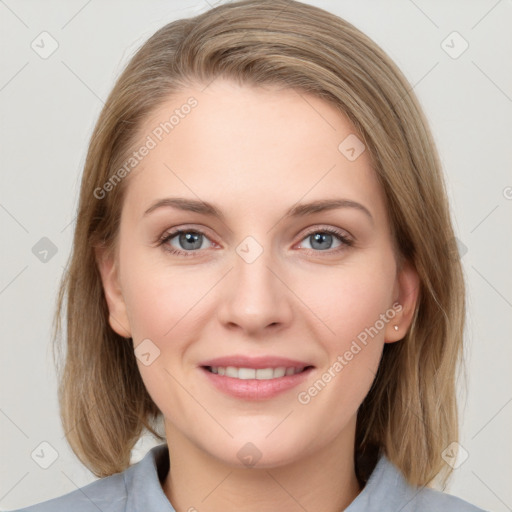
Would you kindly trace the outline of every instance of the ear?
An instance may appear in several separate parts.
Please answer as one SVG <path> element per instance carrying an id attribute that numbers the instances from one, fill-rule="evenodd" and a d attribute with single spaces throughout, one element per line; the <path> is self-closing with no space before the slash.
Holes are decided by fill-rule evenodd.
<path id="1" fill-rule="evenodd" d="M 109 311 L 109 324 L 114 331 L 121 336 L 130 339 L 131 335 L 126 307 L 119 283 L 117 259 L 113 251 L 108 251 L 103 248 L 96 248 L 95 251 L 96 260 L 100 274 Z"/>
<path id="2" fill-rule="evenodd" d="M 420 292 L 420 279 L 416 270 L 410 262 L 406 261 L 399 270 L 396 277 L 393 295 L 394 299 L 392 308 L 396 313 L 394 317 L 386 324 L 385 333 L 385 342 L 390 343 L 398 341 L 404 338 L 410 326 L 411 326 Z M 399 329 L 394 329 L 396 325 Z"/>

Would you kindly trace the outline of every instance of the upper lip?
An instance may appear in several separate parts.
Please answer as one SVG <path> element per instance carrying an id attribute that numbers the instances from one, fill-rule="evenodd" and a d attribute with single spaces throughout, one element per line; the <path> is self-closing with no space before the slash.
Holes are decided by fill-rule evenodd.
<path id="1" fill-rule="evenodd" d="M 311 365 L 307 362 L 287 358 L 272 356 L 249 357 L 241 355 L 231 355 L 207 360 L 200 363 L 199 366 L 227 367 L 248 368 L 260 369 L 267 368 L 290 367 L 303 368 Z"/>

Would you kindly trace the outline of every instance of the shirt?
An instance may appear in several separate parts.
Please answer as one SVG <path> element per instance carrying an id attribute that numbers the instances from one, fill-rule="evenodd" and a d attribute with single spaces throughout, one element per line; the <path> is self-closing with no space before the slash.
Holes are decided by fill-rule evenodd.
<path id="1" fill-rule="evenodd" d="M 12 512 L 176 512 L 164 493 L 161 485 L 167 474 L 169 467 L 169 456 L 168 447 L 165 443 L 154 447 L 138 462 L 121 472 L 97 480 L 81 488 L 59 497 Z M 382 455 L 361 492 L 344 511 L 349 512 L 485 512 L 480 509 L 457 497 L 428 488 L 410 486 L 401 473 L 386 457 Z"/>

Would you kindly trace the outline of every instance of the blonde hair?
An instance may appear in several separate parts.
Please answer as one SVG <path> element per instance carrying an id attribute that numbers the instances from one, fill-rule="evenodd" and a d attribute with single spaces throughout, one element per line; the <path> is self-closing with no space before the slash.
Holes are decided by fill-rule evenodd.
<path id="1" fill-rule="evenodd" d="M 386 345 L 374 384 L 358 411 L 355 452 L 357 476 L 365 482 L 382 450 L 412 485 L 426 485 L 443 472 L 446 479 L 450 469 L 441 459 L 441 451 L 458 438 L 455 372 L 461 357 L 465 309 L 464 281 L 451 222 L 445 186 L 436 150 L 426 120 L 408 82 L 390 58 L 370 39 L 345 20 L 316 7 L 291 0 L 245 0 L 222 5 L 193 18 L 175 21 L 158 30 L 136 53 L 118 79 L 102 111 L 92 135 L 82 179 L 72 253 L 59 290 L 55 319 L 54 342 L 61 331 L 61 315 L 66 302 L 67 343 L 64 368 L 59 368 L 59 399 L 63 426 L 73 451 L 96 476 L 106 476 L 129 467 L 131 450 L 145 428 L 163 440 L 155 425 L 161 414 L 147 392 L 138 370 L 132 344 L 109 328 L 108 310 L 95 257 L 95 247 L 115 249 L 124 191 L 129 178 L 124 179 L 105 196 L 97 199 L 95 191 L 106 183 L 123 164 L 135 144 L 141 124 L 169 96 L 193 83 L 207 84 L 221 76 L 243 85 L 273 85 L 292 89 L 324 99 L 349 118 L 366 144 L 386 199 L 394 242 L 401 260 L 410 262 L 420 277 L 419 296 L 412 324 L 402 341 Z"/>

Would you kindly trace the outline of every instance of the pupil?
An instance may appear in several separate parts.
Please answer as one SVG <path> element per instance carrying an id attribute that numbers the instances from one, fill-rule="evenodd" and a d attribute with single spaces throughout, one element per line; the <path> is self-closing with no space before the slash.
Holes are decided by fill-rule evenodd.
<path id="1" fill-rule="evenodd" d="M 198 243 L 199 237 L 202 236 L 198 233 L 182 233 L 180 237 L 180 243 L 183 245 L 187 245 L 188 243 L 189 247 L 188 248 L 196 249 L 200 248 L 201 244 L 200 240 Z"/>
<path id="2" fill-rule="evenodd" d="M 314 248 L 321 249 L 325 249 L 326 247 L 321 245 L 321 243 L 326 241 L 327 240 L 331 242 L 332 242 L 332 235 L 327 233 L 318 233 L 313 236 L 313 240 L 312 247 Z M 319 246 L 315 247 L 315 244 L 319 244 Z"/>

